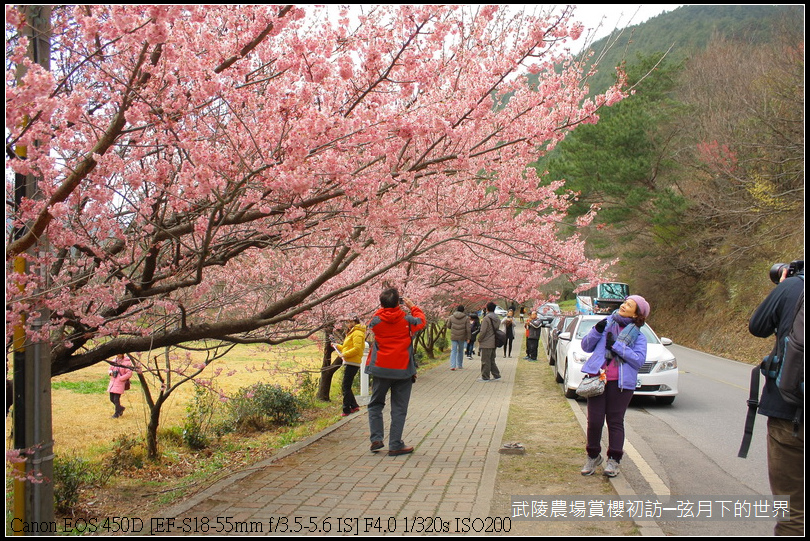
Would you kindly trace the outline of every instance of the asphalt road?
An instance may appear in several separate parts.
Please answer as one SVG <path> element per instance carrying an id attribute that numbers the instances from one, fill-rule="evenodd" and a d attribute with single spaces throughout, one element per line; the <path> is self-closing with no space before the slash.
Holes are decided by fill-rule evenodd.
<path id="1" fill-rule="evenodd" d="M 745 421 L 751 365 L 717 357 L 675 345 L 671 345 L 679 366 L 679 395 L 671 406 L 662 406 L 645 397 L 635 397 L 627 413 L 625 425 L 628 445 L 625 451 L 632 460 L 622 462 L 622 474 L 636 495 L 677 496 L 720 496 L 724 497 L 770 495 L 767 473 L 765 444 L 766 418 L 758 416 L 754 430 L 754 437 L 747 459 L 737 458 Z M 720 521 L 691 520 L 657 521 L 657 525 L 665 535 L 701 536 L 710 535 L 772 535 L 774 522 L 736 519 Z M 580 400 L 577 405 L 584 410 L 585 402 Z"/>

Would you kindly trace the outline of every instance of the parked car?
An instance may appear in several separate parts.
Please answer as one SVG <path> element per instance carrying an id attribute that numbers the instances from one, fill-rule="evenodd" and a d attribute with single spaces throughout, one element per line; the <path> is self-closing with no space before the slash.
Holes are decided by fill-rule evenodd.
<path id="1" fill-rule="evenodd" d="M 499 318 L 503 318 L 504 317 L 508 314 L 508 311 L 496 305 L 494 312 Z M 483 318 L 486 314 L 486 310 L 482 309 L 476 312 L 476 314 L 480 317 L 478 318 Z"/>
<path id="2" fill-rule="evenodd" d="M 558 320 L 556 326 L 551 329 L 550 333 L 548 357 L 549 357 L 549 365 L 555 365 L 557 361 L 557 348 L 559 336 L 575 317 L 562 315 Z"/>
<path id="3" fill-rule="evenodd" d="M 678 377 L 677 362 L 674 355 L 665 347 L 672 344 L 671 340 L 663 337 L 659 338 L 646 323 L 641 329 L 648 342 L 646 361 L 639 372 L 635 395 L 655 397 L 656 402 L 663 404 L 672 404 L 678 392 Z M 566 398 L 576 398 L 576 390 L 583 377 L 581 370 L 583 364 L 590 357 L 590 353 L 583 352 L 581 342 L 584 337 L 598 321 L 604 319 L 604 315 L 579 315 L 559 334 L 556 355 L 557 360 L 555 369 L 558 382 L 562 382 Z"/>

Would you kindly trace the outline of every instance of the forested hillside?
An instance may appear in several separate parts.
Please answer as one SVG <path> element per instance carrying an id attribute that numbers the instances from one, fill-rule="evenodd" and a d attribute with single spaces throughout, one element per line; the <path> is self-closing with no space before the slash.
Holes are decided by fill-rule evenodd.
<path id="1" fill-rule="evenodd" d="M 537 169 L 549 171 L 548 180 L 566 179 L 566 188 L 578 193 L 577 209 L 583 213 L 596 203 L 602 208 L 587 241 L 592 255 L 615 260 L 618 278 L 631 284 L 631 291 L 647 296 L 654 308 L 651 321 L 660 332 L 685 345 L 753 363 L 771 349 L 772 342 L 750 337 L 746 326 L 751 313 L 773 286 L 767 275 L 772 263 L 804 259 L 804 59 L 803 6 L 685 6 L 628 30 L 621 40 L 633 39 L 627 51 L 621 42 L 613 45 L 613 54 L 626 54 L 629 85 L 634 85 L 635 94 L 615 106 L 602 110 L 599 124 L 580 126 L 554 151 L 538 160 Z M 661 51 L 675 42 L 674 51 L 662 59 Z M 600 70 L 610 74 L 609 63 L 603 59 Z"/>
<path id="2" fill-rule="evenodd" d="M 787 23 L 793 26 L 794 31 L 803 29 L 804 5 L 686 5 L 652 18 L 640 24 L 616 30 L 610 35 L 594 43 L 589 49 L 597 53 L 605 51 L 604 56 L 600 63 L 602 67 L 590 82 L 592 94 L 605 90 L 615 79 L 613 71 L 609 67 L 621 65 L 624 60 L 631 61 L 637 57 L 668 51 L 672 61 L 677 62 L 705 49 L 712 40 L 723 38 L 737 43 L 755 45 L 771 43 L 778 38 L 783 26 Z"/>

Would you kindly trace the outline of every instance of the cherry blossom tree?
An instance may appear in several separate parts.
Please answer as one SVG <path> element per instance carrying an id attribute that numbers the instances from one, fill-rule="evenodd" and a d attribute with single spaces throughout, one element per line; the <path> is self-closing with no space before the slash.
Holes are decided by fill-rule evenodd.
<path id="1" fill-rule="evenodd" d="M 26 228 L 21 235 L 7 237 L 6 258 L 27 257 L 31 273 L 7 272 L 7 329 L 23 324 L 31 339 L 50 342 L 54 376 L 89 366 L 119 353 L 148 352 L 204 339 L 226 343 L 275 342 L 308 335 L 341 312 L 365 313 L 375 306 L 382 283 L 398 284 L 414 298 L 426 298 L 443 286 L 519 299 L 536 294 L 537 287 L 563 273 L 585 282 L 605 272 L 605 264 L 585 258 L 582 239 L 557 235 L 573 194 L 556 195 L 561 183 L 541 183 L 536 172 L 525 167 L 579 124 L 596 122 L 599 108 L 623 98 L 619 85 L 592 99 L 587 99 L 587 76 L 565 46 L 583 33 L 570 8 L 533 15 L 496 7 L 402 6 L 365 7 L 361 15 L 297 6 L 84 5 L 54 8 L 51 71 L 25 60 L 26 39 L 13 35 L 25 22 L 16 8 L 6 6 L 7 38 L 6 133 L 7 171 L 36 175 L 39 193 L 7 208 L 11 226 Z M 44 328 L 34 329 L 24 316 L 48 308 L 51 315 Z M 540 77 L 530 89 L 525 80 L 529 72 Z M 13 154 L 17 146 L 28 147 L 25 159 Z M 17 67 L 27 68 L 18 81 Z"/>

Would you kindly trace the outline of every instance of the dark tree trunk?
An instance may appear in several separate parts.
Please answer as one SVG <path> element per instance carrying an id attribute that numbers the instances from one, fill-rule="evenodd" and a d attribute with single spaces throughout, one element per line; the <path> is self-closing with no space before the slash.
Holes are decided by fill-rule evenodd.
<path id="1" fill-rule="evenodd" d="M 423 349 L 429 359 L 434 359 L 435 357 L 434 347 L 439 347 L 440 352 L 444 350 L 443 343 L 439 344 L 441 338 L 446 332 L 443 321 L 439 321 L 437 322 L 430 322 L 417 336 L 416 341 Z"/>
<path id="2" fill-rule="evenodd" d="M 338 356 L 333 363 L 332 356 L 333 349 L 329 339 L 329 333 L 325 330 L 326 339 L 324 342 L 324 348 L 322 360 L 321 372 L 318 390 L 316 398 L 319 400 L 329 402 L 330 400 L 330 393 L 333 375 L 342 365 L 342 359 Z M 332 326 L 327 326 L 328 330 Z"/>
<path id="3" fill-rule="evenodd" d="M 149 421 L 147 427 L 147 457 L 151 460 L 158 460 L 158 452 L 157 431 L 159 426 L 161 410 L 165 397 L 161 394 L 153 406 L 150 407 Z"/>

